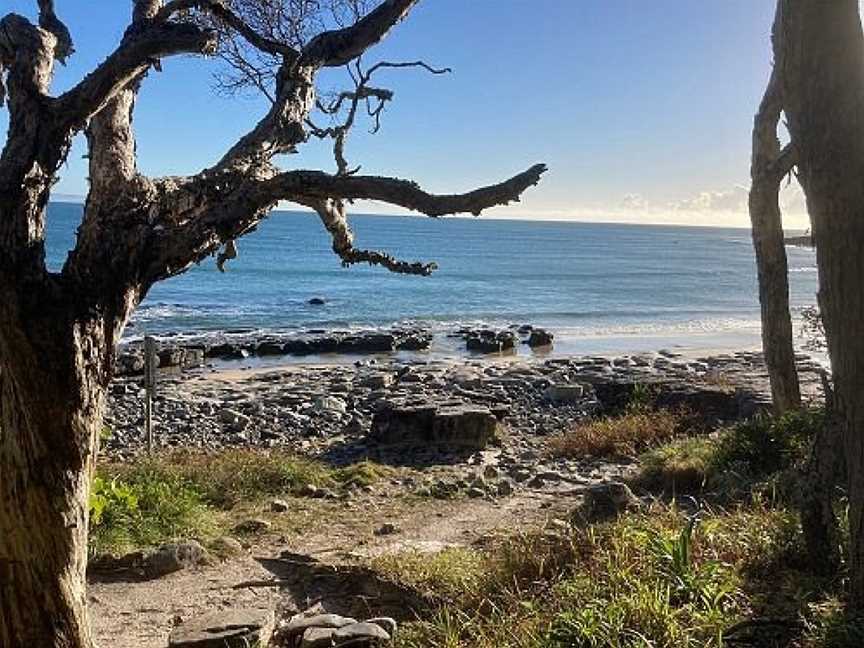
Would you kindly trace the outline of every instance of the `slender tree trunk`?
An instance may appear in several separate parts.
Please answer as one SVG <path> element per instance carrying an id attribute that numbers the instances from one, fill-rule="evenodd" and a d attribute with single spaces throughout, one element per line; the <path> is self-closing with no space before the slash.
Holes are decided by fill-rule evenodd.
<path id="1" fill-rule="evenodd" d="M 779 414 L 801 407 L 801 396 L 793 340 L 793 331 L 789 306 L 788 267 L 776 183 L 772 186 L 752 186 L 749 201 L 751 220 L 753 227 L 752 233 L 757 262 L 761 312 L 763 349 L 771 387 L 774 409 Z"/>
<path id="2" fill-rule="evenodd" d="M 864 173 L 864 43 L 857 0 L 781 0 L 774 35 L 775 58 L 783 74 L 784 101 L 790 132 L 798 152 L 799 178 L 806 194 L 816 247 L 820 287 L 819 296 L 832 368 L 837 414 L 841 424 L 848 479 L 850 542 L 849 551 L 850 583 L 850 607 L 857 612 L 864 611 L 864 400 L 864 336 L 860 333 L 864 315 Z"/>
<path id="3" fill-rule="evenodd" d="M 104 328 L 91 323 L 79 324 L 60 318 L 53 320 L 46 300 L 47 317 L 29 318 L 0 317 L 0 467 L 0 646 L 7 648 L 90 648 L 92 641 L 86 606 L 86 576 L 89 490 L 96 454 L 106 392 Z M 22 314 L 13 304 L 2 316 Z M 22 326 L 14 329 L 11 319 L 17 319 Z"/>
<path id="4" fill-rule="evenodd" d="M 782 95 L 778 72 L 774 70 L 754 121 L 751 170 L 751 189 L 749 195 L 749 210 L 752 226 L 752 235 L 757 265 L 761 314 L 763 349 L 770 380 L 774 409 L 779 414 L 800 407 L 801 401 L 799 381 L 795 361 L 792 325 L 789 304 L 788 267 L 778 194 L 783 177 L 790 172 L 794 157 L 792 146 L 782 150 L 776 134 L 781 111 Z"/>

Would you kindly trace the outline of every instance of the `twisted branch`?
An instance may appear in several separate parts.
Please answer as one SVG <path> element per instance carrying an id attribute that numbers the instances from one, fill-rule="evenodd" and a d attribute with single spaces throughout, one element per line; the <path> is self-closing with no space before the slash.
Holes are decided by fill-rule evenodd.
<path id="1" fill-rule="evenodd" d="M 365 101 L 368 116 L 374 120 L 370 133 L 374 134 L 378 132 L 381 126 L 380 119 L 386 103 L 393 100 L 394 94 L 392 90 L 370 86 L 369 84 L 375 72 L 384 68 L 399 68 L 420 67 L 436 75 L 452 72 L 451 68 L 435 68 L 421 61 L 395 63 L 386 61 L 379 62 L 364 72 L 360 58 L 355 61 L 356 75 L 348 68 L 356 88 L 352 91 L 342 91 L 327 106 L 318 100 L 315 105 L 324 115 L 337 116 L 346 101 L 350 103 L 345 121 L 333 127 L 327 128 L 319 128 L 308 118 L 306 122 L 314 136 L 322 139 L 330 137 L 334 140 L 333 151 L 339 175 L 358 173 L 360 166 L 351 171 L 344 153 L 346 139 L 355 122 L 357 111 L 361 101 Z M 377 100 L 374 108 L 371 100 Z"/>
<path id="2" fill-rule="evenodd" d="M 547 168 L 545 164 L 537 164 L 501 183 L 487 186 L 462 194 L 438 195 L 426 192 L 415 181 L 377 176 L 343 175 L 333 175 L 318 171 L 300 170 L 286 172 L 261 182 L 257 190 L 257 202 L 262 204 L 268 200 L 287 200 L 307 204 L 311 201 L 331 199 L 354 200 L 363 199 L 380 201 L 433 217 L 462 213 L 470 213 L 478 217 L 482 210 L 519 201 L 522 193 L 530 187 L 536 185 Z"/>
<path id="3" fill-rule="evenodd" d="M 138 76 L 146 71 L 154 60 L 168 56 L 187 53 L 210 54 L 215 53 L 216 43 L 215 32 L 188 24 L 165 23 L 161 24 L 151 24 L 139 31 L 134 29 L 127 32 L 118 48 L 97 68 L 75 86 L 54 101 L 53 110 L 63 127 L 75 131 L 80 130 L 90 117 L 98 112 L 121 90 Z"/>
<path id="4" fill-rule="evenodd" d="M 254 47 L 266 53 L 282 57 L 285 61 L 294 62 L 301 55 L 298 51 L 289 45 L 266 37 L 258 33 L 225 5 L 224 0 L 172 0 L 161 9 L 155 17 L 156 21 L 167 21 L 178 13 L 195 9 L 207 13 L 223 23 L 227 27 L 237 32 Z"/>
<path id="5" fill-rule="evenodd" d="M 381 41 L 395 24 L 402 20 L 420 0 L 384 0 L 379 6 L 353 25 L 342 29 L 324 32 L 316 37 L 303 49 L 300 60 L 301 64 L 315 68 L 326 67 L 337 67 L 347 64 L 360 56 L 371 47 Z"/>

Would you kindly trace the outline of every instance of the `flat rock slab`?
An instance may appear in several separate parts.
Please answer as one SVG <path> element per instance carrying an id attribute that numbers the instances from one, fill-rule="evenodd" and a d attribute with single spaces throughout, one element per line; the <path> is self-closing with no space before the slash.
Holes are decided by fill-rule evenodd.
<path id="1" fill-rule="evenodd" d="M 425 403 L 411 406 L 393 405 L 387 406 L 375 414 L 369 435 L 371 441 L 383 445 L 426 446 L 430 445 L 449 446 L 481 450 L 497 439 L 498 420 L 491 410 L 481 406 L 449 403 L 443 404 Z"/>
<path id="2" fill-rule="evenodd" d="M 274 627 L 275 619 L 273 610 L 252 608 L 248 609 L 227 610 L 211 613 L 191 620 L 176 628 L 169 637 L 169 648 L 245 648 L 258 645 L 266 646 L 270 641 Z"/>

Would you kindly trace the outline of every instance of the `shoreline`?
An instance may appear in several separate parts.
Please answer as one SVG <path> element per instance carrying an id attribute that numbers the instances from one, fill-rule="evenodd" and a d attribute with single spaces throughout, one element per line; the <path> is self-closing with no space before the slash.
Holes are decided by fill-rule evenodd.
<path id="1" fill-rule="evenodd" d="M 658 351 L 670 351 L 693 358 L 739 352 L 761 352 L 761 335 L 758 325 L 712 331 L 666 332 L 631 334 L 618 332 L 581 334 L 573 331 L 527 325 L 510 324 L 504 327 L 485 325 L 433 329 L 423 325 L 360 329 L 311 329 L 306 331 L 278 332 L 247 330 L 179 333 L 153 336 L 157 340 L 158 366 L 163 372 L 202 367 L 231 368 L 271 367 L 317 364 L 348 364 L 371 357 L 404 362 L 471 359 L 496 360 L 537 360 L 576 358 L 586 356 L 614 357 L 631 354 L 648 354 Z M 142 375 L 144 367 L 143 338 L 133 339 L 122 342 L 117 363 L 117 375 L 124 377 Z"/>

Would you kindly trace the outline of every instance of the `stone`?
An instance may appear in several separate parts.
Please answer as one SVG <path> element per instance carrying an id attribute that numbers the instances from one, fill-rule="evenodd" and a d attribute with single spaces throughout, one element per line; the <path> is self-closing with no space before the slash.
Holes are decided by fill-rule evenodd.
<path id="1" fill-rule="evenodd" d="M 574 384 L 552 384 L 545 390 L 544 395 L 546 398 L 554 403 L 575 403 L 582 400 L 585 393 L 585 389 L 583 385 L 576 383 Z"/>
<path id="2" fill-rule="evenodd" d="M 168 644 L 170 648 L 246 648 L 257 645 L 265 646 L 270 644 L 274 627 L 274 612 L 269 609 L 247 609 L 223 610 L 209 613 L 203 616 L 190 620 L 175 628 L 170 634 Z"/>
<path id="3" fill-rule="evenodd" d="M 272 523 L 266 520 L 258 518 L 251 518 L 237 524 L 233 529 L 233 533 L 244 534 L 249 534 L 262 533 L 268 530 L 272 527 Z"/>
<path id="4" fill-rule="evenodd" d="M 332 637 L 334 642 L 335 646 L 349 645 L 367 645 L 376 643 L 389 642 L 391 638 L 390 634 L 379 625 L 375 623 L 363 622 L 344 626 L 336 630 Z"/>
<path id="5" fill-rule="evenodd" d="M 516 337 L 512 331 L 504 331 L 497 333 L 487 330 L 482 330 L 469 333 L 466 339 L 466 347 L 468 351 L 479 353 L 498 353 L 515 348 Z"/>
<path id="6" fill-rule="evenodd" d="M 495 466 L 491 465 L 484 466 L 483 475 L 483 479 L 493 480 L 499 478 L 499 470 Z"/>
<path id="7" fill-rule="evenodd" d="M 230 536 L 221 536 L 212 541 L 209 545 L 209 550 L 218 556 L 225 558 L 241 555 L 244 551 L 242 544 L 236 539 Z"/>
<path id="8" fill-rule="evenodd" d="M 374 534 L 378 536 L 392 535 L 398 532 L 398 528 L 394 524 L 390 523 L 386 523 L 374 531 Z"/>
<path id="9" fill-rule="evenodd" d="M 318 614 L 311 616 L 305 616 L 299 615 L 292 618 L 288 623 L 281 627 L 279 632 L 280 636 L 289 639 L 300 635 L 310 628 L 322 628 L 337 629 L 349 625 L 357 623 L 356 619 L 335 614 Z"/>
<path id="10" fill-rule="evenodd" d="M 383 628 L 391 637 L 395 636 L 398 626 L 398 625 L 395 619 L 388 617 L 376 617 L 365 621 L 365 623 L 375 624 Z"/>
<path id="11" fill-rule="evenodd" d="M 194 540 L 165 544 L 143 558 L 143 568 L 145 575 L 149 578 L 158 578 L 172 573 L 208 562 L 209 558 L 208 553 L 201 544 Z"/>
<path id="12" fill-rule="evenodd" d="M 405 334 L 401 334 L 397 335 L 396 345 L 396 349 L 408 351 L 420 351 L 427 350 L 432 343 L 433 337 L 430 333 L 418 331 Z"/>
<path id="13" fill-rule="evenodd" d="M 373 390 L 384 389 L 388 388 L 393 384 L 395 379 L 392 374 L 386 373 L 381 374 L 377 374 L 369 376 L 362 380 L 361 385 Z"/>
<path id="14" fill-rule="evenodd" d="M 125 376 L 138 375 L 142 374 L 145 367 L 145 363 L 143 355 L 138 352 L 125 352 L 118 355 L 116 362 L 117 374 Z"/>
<path id="15" fill-rule="evenodd" d="M 323 496 L 323 494 L 319 488 L 313 484 L 307 483 L 300 489 L 299 494 L 303 497 L 310 497 L 314 498 Z"/>
<path id="16" fill-rule="evenodd" d="M 225 408 L 220 411 L 219 416 L 220 420 L 226 425 L 239 432 L 244 431 L 251 423 L 251 417 L 229 408 Z"/>
<path id="17" fill-rule="evenodd" d="M 332 628 L 316 627 L 309 627 L 303 633 L 299 648 L 328 648 L 334 645 L 333 640 L 336 629 Z"/>
<path id="18" fill-rule="evenodd" d="M 179 347 L 169 347 L 159 351 L 158 354 L 159 367 L 176 367 L 182 365 L 184 357 L 184 350 Z"/>
<path id="19" fill-rule="evenodd" d="M 387 333 L 367 333 L 358 335 L 345 337 L 339 343 L 336 350 L 341 353 L 353 353 L 357 354 L 372 353 L 385 353 L 394 351 L 396 347 L 396 339 L 394 335 Z"/>
<path id="20" fill-rule="evenodd" d="M 285 354 L 285 344 L 278 341 L 263 341 L 255 348 L 256 355 L 261 356 L 276 356 Z"/>
<path id="21" fill-rule="evenodd" d="M 324 411 L 335 412 L 343 414 L 347 412 L 347 404 L 342 399 L 332 396 L 320 396 L 314 401 L 314 406 L 317 411 Z"/>
<path id="22" fill-rule="evenodd" d="M 306 302 L 310 305 L 317 306 L 321 306 L 326 304 L 326 300 L 324 298 L 318 297 L 314 297 L 310 299 Z"/>
<path id="23" fill-rule="evenodd" d="M 545 347 L 553 345 L 554 335 L 542 329 L 533 329 L 527 342 L 528 346 L 532 348 Z"/>
<path id="24" fill-rule="evenodd" d="M 590 523 L 614 518 L 624 512 L 640 508 L 641 503 L 628 486 L 621 482 L 608 482 L 591 486 L 585 492 L 583 504 L 577 512 L 581 517 L 583 521 Z"/>
<path id="25" fill-rule="evenodd" d="M 452 446 L 469 449 L 481 450 L 497 439 L 498 419 L 485 407 L 461 404 L 449 404 L 439 405 L 429 403 L 416 406 L 388 405 L 374 414 L 368 440 L 383 445 L 423 446 L 434 445 Z"/>
<path id="26" fill-rule="evenodd" d="M 186 347 L 184 350 L 184 354 L 182 364 L 183 369 L 191 369 L 203 366 L 205 363 L 205 352 L 203 347 Z"/>
<path id="27" fill-rule="evenodd" d="M 288 503 L 284 500 L 280 499 L 275 499 L 270 502 L 270 511 L 277 513 L 284 513 L 289 511 L 290 507 Z"/>

